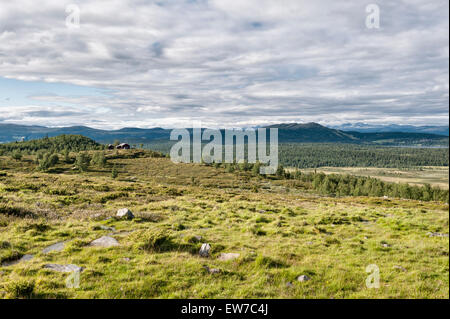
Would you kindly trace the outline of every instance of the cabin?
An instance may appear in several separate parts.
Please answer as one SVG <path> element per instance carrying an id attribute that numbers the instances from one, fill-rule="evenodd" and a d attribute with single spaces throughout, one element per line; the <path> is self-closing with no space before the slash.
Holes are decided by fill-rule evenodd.
<path id="1" fill-rule="evenodd" d="M 122 143 L 118 145 L 117 144 L 116 149 L 130 149 L 130 145 L 126 143 Z"/>

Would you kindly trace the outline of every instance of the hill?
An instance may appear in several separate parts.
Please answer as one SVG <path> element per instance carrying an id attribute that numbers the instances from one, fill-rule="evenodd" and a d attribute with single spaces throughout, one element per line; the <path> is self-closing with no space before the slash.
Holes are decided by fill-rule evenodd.
<path id="1" fill-rule="evenodd" d="M 292 123 L 267 126 L 279 129 L 279 142 L 284 143 L 288 142 L 295 143 L 346 143 L 363 144 L 386 145 L 399 145 L 408 146 L 412 145 L 423 146 L 448 146 L 449 137 L 447 136 L 425 133 L 397 132 L 387 132 L 365 133 L 353 131 L 345 131 L 329 128 L 316 123 L 309 123 L 303 124 Z M 30 140 L 44 137 L 45 136 L 57 136 L 63 134 L 79 134 L 90 138 L 101 143 L 111 143 L 115 140 L 136 144 L 153 142 L 158 141 L 163 142 L 169 140 L 171 129 L 155 128 L 146 129 L 134 128 L 124 128 L 117 130 L 102 130 L 81 126 L 54 128 L 49 128 L 38 126 L 28 126 L 9 124 L 0 124 L 0 142 L 8 142 L 20 140 Z"/>
<path id="2" fill-rule="evenodd" d="M 428 133 L 440 135 L 449 136 L 449 126 L 424 126 L 404 125 L 388 124 L 384 125 L 363 123 L 357 122 L 359 123 L 347 123 L 339 125 L 331 126 L 329 127 L 336 129 L 346 131 L 355 131 L 364 133 L 383 132 L 398 132 L 421 133 Z"/>
<path id="3" fill-rule="evenodd" d="M 42 150 L 45 150 L 53 152 L 60 152 L 64 150 L 75 152 L 89 150 L 98 150 L 104 147 L 100 144 L 91 139 L 81 135 L 61 135 L 53 137 L 46 137 L 28 141 L 0 144 L 0 154 L 7 154 L 16 151 L 31 153 Z"/>
<path id="4" fill-rule="evenodd" d="M 269 128 L 278 128 L 280 142 L 303 143 L 328 143 L 332 142 L 364 144 L 393 145 L 419 145 L 423 146 L 432 145 L 448 145 L 448 136 L 425 133 L 395 132 L 381 132 L 365 133 L 353 131 L 343 131 L 326 127 L 316 123 L 308 123 L 304 124 L 294 123 L 288 123 L 286 124 L 279 124 L 267 126 Z"/>

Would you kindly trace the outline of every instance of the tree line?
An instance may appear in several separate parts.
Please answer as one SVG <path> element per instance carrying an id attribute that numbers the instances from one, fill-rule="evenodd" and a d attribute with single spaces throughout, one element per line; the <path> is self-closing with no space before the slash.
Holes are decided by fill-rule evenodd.
<path id="1" fill-rule="evenodd" d="M 288 143 L 279 145 L 279 162 L 286 167 L 305 168 L 313 168 L 329 166 L 332 167 L 373 167 L 396 168 L 407 168 L 421 166 L 449 166 L 449 148 L 423 148 L 401 147 L 387 147 L 369 146 L 346 144 L 310 144 Z"/>
<path id="2" fill-rule="evenodd" d="M 306 189 L 311 189 L 323 195 L 340 196 L 364 196 L 379 197 L 386 196 L 390 197 L 416 200 L 449 202 L 449 190 L 442 189 L 438 187 L 432 187 L 428 183 L 422 186 L 412 185 L 405 183 L 397 183 L 385 182 L 376 178 L 343 174 L 329 174 L 327 175 L 322 172 L 317 173 L 315 172 L 304 173 L 299 170 L 292 172 L 286 170 L 280 164 L 274 176 L 268 175 L 260 175 L 259 170 L 261 163 L 243 163 L 218 163 L 212 164 L 218 167 L 223 167 L 228 172 L 248 172 L 255 176 L 259 176 L 263 178 L 272 178 L 284 180 L 294 180 L 299 182 L 299 187 Z"/>

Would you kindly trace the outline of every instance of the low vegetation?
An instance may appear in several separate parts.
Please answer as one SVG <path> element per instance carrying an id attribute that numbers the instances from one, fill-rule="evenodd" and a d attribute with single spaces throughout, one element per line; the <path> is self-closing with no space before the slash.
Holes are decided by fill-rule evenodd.
<path id="1" fill-rule="evenodd" d="M 80 152 L 70 152 L 68 161 L 58 152 L 59 160 L 48 171 L 39 170 L 34 154 L 25 155 L 18 161 L 5 154 L 0 159 L 0 298 L 449 298 L 449 275 L 448 202 L 432 198 L 427 201 L 380 196 L 370 193 L 372 186 L 380 183 L 375 179 L 288 172 L 281 167 L 275 177 L 260 176 L 254 166 L 245 163 L 233 165 L 175 164 L 157 152 L 138 150 L 87 150 Z M 79 286 L 74 287 L 66 284 L 70 274 L 49 269 L 48 264 L 81 266 Z M 380 289 L 366 288 L 366 266 L 376 264 L 380 271 Z M 339 189 L 359 183 L 363 191 L 367 186 L 368 196 L 345 196 Z M 89 246 L 92 241 L 103 236 L 113 237 L 119 244 L 108 248 Z M 116 217 L 117 209 L 128 207 L 136 217 L 127 220 Z M 82 171 L 75 165 L 78 154 L 85 154 L 87 167 Z M 198 252 L 204 242 L 212 245 L 208 257 L 201 257 Z M 60 250 L 49 251 L 44 249 L 62 242 Z M 229 261 L 221 256 L 228 253 L 237 254 Z M 296 279 L 303 275 L 311 279 L 303 282 Z"/>

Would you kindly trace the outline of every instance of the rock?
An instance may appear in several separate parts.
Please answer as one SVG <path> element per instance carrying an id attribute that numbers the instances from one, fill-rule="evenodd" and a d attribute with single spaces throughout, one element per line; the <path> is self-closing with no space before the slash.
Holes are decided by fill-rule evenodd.
<path id="1" fill-rule="evenodd" d="M 105 230 L 109 230 L 114 232 L 115 231 L 117 230 L 113 227 L 111 227 L 102 225 L 98 227 L 100 227 L 100 229 Z"/>
<path id="2" fill-rule="evenodd" d="M 238 253 L 221 253 L 218 259 L 224 261 L 233 260 L 239 258 L 240 254 Z"/>
<path id="3" fill-rule="evenodd" d="M 199 252 L 200 256 L 203 257 L 209 257 L 209 253 L 211 249 L 211 248 L 210 244 L 206 243 L 204 243 L 204 245 L 203 243 Z"/>
<path id="4" fill-rule="evenodd" d="M 306 242 L 307 245 L 312 245 L 314 243 L 311 241 Z"/>
<path id="5" fill-rule="evenodd" d="M 121 259 L 125 262 L 129 262 L 130 260 L 130 258 L 126 257 L 125 257 Z"/>
<path id="6" fill-rule="evenodd" d="M 70 264 L 65 265 L 55 264 L 47 264 L 43 266 L 45 267 L 44 268 L 52 270 L 59 272 L 80 272 L 84 269 L 83 268 L 76 265 Z"/>
<path id="7" fill-rule="evenodd" d="M 30 260 L 35 256 L 30 254 L 25 254 L 19 259 L 14 260 L 5 262 L 0 265 L 3 266 L 11 266 L 23 261 L 28 261 Z"/>
<path id="8" fill-rule="evenodd" d="M 127 208 L 123 208 L 118 210 L 116 216 L 120 218 L 133 219 L 134 217 L 133 213 Z"/>
<path id="9" fill-rule="evenodd" d="M 391 247 L 390 246 L 390 245 L 386 243 L 384 243 L 381 245 L 385 248 Z"/>
<path id="10" fill-rule="evenodd" d="M 108 247 L 119 246 L 119 242 L 114 238 L 109 236 L 103 236 L 93 241 L 89 244 L 90 246 L 99 247 Z"/>
<path id="11" fill-rule="evenodd" d="M 294 287 L 295 286 L 291 283 L 293 282 L 288 282 L 287 281 L 286 286 L 292 288 L 290 287 Z"/>
<path id="12" fill-rule="evenodd" d="M 430 237 L 449 237 L 449 234 L 437 233 L 430 232 L 426 234 Z"/>
<path id="13" fill-rule="evenodd" d="M 205 265 L 206 266 L 203 266 L 206 270 L 208 272 L 211 274 L 217 274 L 221 273 L 221 270 L 216 268 L 209 268 L 209 267 Z"/>
<path id="14" fill-rule="evenodd" d="M 398 265 L 394 265 L 393 267 L 394 269 L 398 269 L 404 272 L 408 271 L 407 270 L 407 269 L 403 267 Z"/>
<path id="15" fill-rule="evenodd" d="M 310 280 L 311 278 L 309 276 L 305 275 L 299 275 L 301 276 L 297 277 L 297 281 L 301 282 L 305 282 Z"/>
<path id="16" fill-rule="evenodd" d="M 62 251 L 64 248 L 67 241 L 63 241 L 65 242 L 59 242 L 54 244 L 47 247 L 42 250 L 43 253 L 46 254 L 53 251 Z"/>

